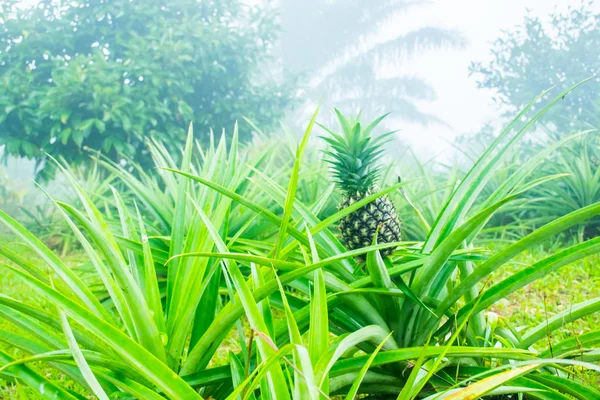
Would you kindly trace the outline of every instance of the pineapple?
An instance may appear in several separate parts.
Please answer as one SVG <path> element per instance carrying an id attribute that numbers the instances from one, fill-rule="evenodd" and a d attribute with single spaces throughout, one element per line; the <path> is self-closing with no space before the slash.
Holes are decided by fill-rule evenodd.
<path id="1" fill-rule="evenodd" d="M 323 127 L 331 135 L 322 138 L 331 145 L 331 150 L 326 152 L 326 160 L 331 166 L 335 182 L 344 195 L 338 208 L 343 209 L 377 191 L 376 185 L 380 172 L 379 160 L 383 153 L 382 147 L 394 132 L 389 132 L 374 138 L 372 134 L 373 129 L 385 118 L 387 114 L 378 118 L 363 128 L 359 121 L 359 116 L 353 119 L 348 119 L 335 109 L 342 131 L 341 135 Z M 394 205 L 387 196 L 382 196 L 341 219 L 339 223 L 339 229 L 342 235 L 343 242 L 348 249 L 357 249 L 371 245 L 378 229 L 378 243 L 386 243 L 399 241 L 401 227 Z M 394 250 L 391 248 L 381 251 L 382 256 L 390 255 Z"/>

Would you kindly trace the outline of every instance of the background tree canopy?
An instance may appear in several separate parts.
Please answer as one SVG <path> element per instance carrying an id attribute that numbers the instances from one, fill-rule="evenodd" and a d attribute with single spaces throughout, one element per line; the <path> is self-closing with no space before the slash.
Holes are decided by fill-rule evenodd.
<path id="1" fill-rule="evenodd" d="M 15 0 L 0 3 L 0 145 L 5 145 L 5 155 L 17 155 L 35 159 L 39 178 L 51 178 L 54 173 L 53 164 L 47 162 L 44 153 L 63 157 L 73 165 L 89 160 L 85 147 L 98 150 L 114 159 L 123 156 L 144 164 L 149 159 L 143 140 L 149 136 L 159 139 L 175 152 L 190 121 L 194 121 L 199 136 L 207 137 L 209 129 L 231 128 L 240 117 L 247 116 L 264 127 L 279 119 L 292 100 L 290 85 L 266 75 L 264 66 L 276 62 L 271 51 L 279 33 L 274 10 L 260 6 L 249 6 L 238 0 L 203 1 L 185 0 L 164 1 L 158 0 L 131 1 L 123 0 L 57 2 L 50 0 L 41 0 L 35 8 L 21 9 Z"/>
<path id="2" fill-rule="evenodd" d="M 589 8 L 593 0 L 576 8 L 571 8 L 565 13 L 555 13 L 550 15 L 551 24 L 545 24 L 537 17 L 526 17 L 523 26 L 507 32 L 495 41 L 492 48 L 493 60 L 488 63 L 472 63 L 470 71 L 478 77 L 478 87 L 494 89 L 497 93 L 495 99 L 500 105 L 507 106 L 510 116 L 527 104 L 544 90 L 556 85 L 560 91 L 580 81 L 593 76 L 592 80 L 581 86 L 556 105 L 544 119 L 554 125 L 551 130 L 562 136 L 575 128 L 600 127 L 600 79 L 596 76 L 600 70 L 600 15 L 594 14 Z"/>
<path id="3" fill-rule="evenodd" d="M 600 70 L 600 15 L 591 12 L 592 0 L 577 7 L 570 7 L 566 13 L 552 13 L 548 22 L 536 17 L 526 17 L 522 26 L 506 32 L 492 44 L 493 59 L 488 64 L 472 63 L 470 71 L 479 78 L 478 87 L 494 89 L 496 93 L 495 101 L 506 109 L 506 115 L 513 115 L 546 89 L 556 86 L 550 96 L 588 78 L 592 78 L 558 101 L 538 123 L 538 134 L 525 139 L 504 168 L 509 175 L 525 162 L 540 152 L 549 141 L 564 139 L 577 132 L 588 131 L 585 135 L 565 143 L 552 152 L 536 170 L 538 177 L 565 174 L 562 178 L 528 191 L 531 207 L 524 207 L 516 215 L 515 221 L 526 219 L 540 223 L 555 220 L 558 216 L 600 201 L 600 138 L 598 132 L 589 129 L 600 129 L 600 80 L 597 75 Z M 459 137 L 456 142 L 457 148 L 467 148 L 466 154 L 481 154 L 497 138 L 489 127 L 484 127 L 476 135 Z M 578 235 L 579 240 L 600 235 L 600 218 L 594 218 L 573 229 Z"/>

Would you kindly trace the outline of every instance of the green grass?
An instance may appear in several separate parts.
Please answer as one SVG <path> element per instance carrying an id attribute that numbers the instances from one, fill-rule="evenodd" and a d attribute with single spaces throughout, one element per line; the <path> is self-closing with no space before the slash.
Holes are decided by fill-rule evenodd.
<path id="1" fill-rule="evenodd" d="M 596 267 L 600 261 L 600 256 L 596 255 L 562 268 L 558 272 L 554 272 L 516 292 L 496 304 L 489 310 L 498 314 L 501 321 L 505 321 L 514 327 L 532 327 L 573 305 L 591 298 L 600 293 L 600 270 Z M 8 271 L 0 276 L 0 286 L 4 294 L 40 307 L 52 314 L 56 314 L 54 307 L 48 302 L 38 296 L 25 284 Z M 600 316 L 596 313 L 575 321 L 552 333 L 549 341 L 554 344 L 572 336 L 576 336 L 588 331 L 600 328 Z M 491 276 L 488 285 L 494 284 L 516 272 L 523 267 L 543 258 L 549 254 L 540 250 L 532 253 L 527 253 L 518 258 L 517 262 L 508 265 Z M 26 386 L 0 380 L 0 398 L 42 400 L 38 394 Z M 76 384 L 46 364 L 34 363 L 35 367 L 45 376 L 83 394 L 85 392 Z M 228 351 L 239 351 L 239 346 L 233 331 L 229 338 L 224 341 L 222 346 L 213 360 L 213 365 L 226 363 Z M 76 253 L 66 256 L 67 264 L 72 267 L 79 266 L 85 258 L 83 254 Z M 17 334 L 24 334 L 14 325 L 0 318 L 0 329 Z M 23 358 L 25 354 L 0 342 L 0 349 L 7 351 L 16 358 Z M 590 374 L 590 380 L 600 385 L 600 374 Z M 5 244 L 8 237 L 0 237 Z M 34 256 L 30 255 L 31 259 L 35 260 Z M 276 319 L 283 317 L 276 315 Z"/>
<path id="2" fill-rule="evenodd" d="M 543 278 L 512 294 L 495 304 L 491 310 L 514 327 L 535 326 L 572 305 L 582 302 L 595 296 L 600 292 L 600 271 L 597 267 L 600 258 L 597 254 L 564 267 L 558 271 L 550 273 Z M 582 318 L 551 333 L 550 339 L 551 343 L 556 343 L 569 337 L 583 333 L 600 327 L 600 315 L 596 313 Z M 490 284 L 496 283 L 520 270 L 523 266 L 531 264 L 541 258 L 541 252 L 525 254 L 515 263 L 493 274 L 490 280 Z"/>
<path id="3" fill-rule="evenodd" d="M 498 314 L 500 321 L 516 328 L 537 326 L 558 313 L 566 310 L 573 305 L 594 297 L 600 292 L 600 269 L 597 267 L 600 261 L 600 256 L 595 255 L 580 261 L 573 263 L 547 275 L 542 279 L 535 281 L 526 287 L 508 296 L 494 305 L 490 310 Z M 539 350 L 544 350 L 570 337 L 577 337 L 587 332 L 600 328 L 600 316 L 598 312 L 584 317 L 551 332 L 541 348 L 542 341 L 538 344 Z M 518 271 L 524 266 L 529 265 L 540 259 L 541 252 L 524 254 L 516 263 L 510 265 L 492 275 L 489 284 L 494 284 Z M 579 373 L 593 386 L 600 387 L 600 374 L 580 369 Z"/>

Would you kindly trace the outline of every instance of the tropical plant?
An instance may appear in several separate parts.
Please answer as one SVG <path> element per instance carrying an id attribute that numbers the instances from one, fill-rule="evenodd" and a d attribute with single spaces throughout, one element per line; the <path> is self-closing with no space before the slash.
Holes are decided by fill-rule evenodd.
<path id="1" fill-rule="evenodd" d="M 52 197 L 46 196 L 35 196 L 31 193 L 27 194 L 27 205 L 23 204 L 15 215 L 22 215 L 23 225 L 39 239 L 43 241 L 49 248 L 59 250 L 61 255 L 65 255 L 77 247 L 77 241 L 71 229 L 59 211 L 54 203 L 53 198 L 68 203 L 78 208 L 82 206 L 75 190 L 70 190 L 70 184 L 66 177 L 59 173 L 56 179 L 52 184 L 43 186 L 43 190 Z M 115 177 L 99 167 L 98 163 L 94 163 L 85 168 L 64 165 L 69 173 L 87 194 L 98 208 L 108 212 L 107 217 L 110 217 L 110 186 Z"/>
<path id="2" fill-rule="evenodd" d="M 599 78 L 595 75 L 598 68 L 598 59 L 583 49 L 593 48 L 600 43 L 598 32 L 600 15 L 593 11 L 594 1 L 582 1 L 579 6 L 570 6 L 566 12 L 553 12 L 547 24 L 538 17 L 527 16 L 521 26 L 505 33 L 493 43 L 493 60 L 486 64 L 476 63 L 471 64 L 471 73 L 479 78 L 478 87 L 493 89 L 497 92 L 496 101 L 510 113 L 523 107 L 534 94 L 547 87 L 554 86 L 564 89 L 581 80 L 592 77 L 582 88 L 566 96 L 546 116 L 536 136 L 518 149 L 515 158 L 516 163 L 506 169 L 507 174 L 524 160 L 537 155 L 543 148 L 548 138 L 555 143 L 562 143 L 559 150 L 538 171 L 538 177 L 550 174 L 564 174 L 563 178 L 550 184 L 541 186 L 530 193 L 530 203 L 502 213 L 504 221 L 509 220 L 517 228 L 531 229 L 566 213 L 597 201 L 600 190 L 597 173 L 597 153 L 598 141 L 596 133 L 589 133 L 587 138 L 563 142 L 574 130 L 595 129 L 599 127 Z M 564 236 L 568 239 L 575 236 L 579 241 L 584 235 L 596 236 L 598 223 L 595 219 L 573 228 Z"/>
<path id="3" fill-rule="evenodd" d="M 599 145 L 598 132 L 592 128 L 560 139 L 555 139 L 553 135 L 538 135 L 536 142 L 528 141 L 516 147 L 513 152 L 506 157 L 495 176 L 491 178 L 482 193 L 482 198 L 488 197 L 512 175 L 517 172 L 522 164 L 532 157 L 541 158 L 546 161 L 535 170 L 536 179 L 551 175 L 560 178 L 534 188 L 525 195 L 529 200 L 525 203 L 505 207 L 492 218 L 485 230 L 491 233 L 494 240 L 498 240 L 499 235 L 506 237 L 529 232 L 538 227 L 563 215 L 594 203 L 600 200 Z M 489 135 L 485 129 L 473 136 L 463 136 L 457 139 L 455 147 L 462 150 L 468 162 L 461 162 L 463 167 L 471 161 L 473 154 L 481 155 L 487 146 L 497 139 L 494 135 Z M 567 231 L 561 236 L 568 241 L 572 238 L 582 241 L 584 236 L 591 237 L 598 235 L 598 219 L 594 218 Z M 539 139 L 545 137 L 544 141 Z"/>
<path id="4" fill-rule="evenodd" d="M 224 0 L 202 3 L 178 0 L 165 5 L 163 1 L 132 2 L 127 0 L 104 2 L 69 2 L 39 1 L 34 7 L 22 7 L 19 1 L 9 0 L 0 4 L 0 146 L 5 144 L 5 154 L 35 159 L 39 178 L 46 179 L 54 177 L 55 167 L 44 155 L 62 156 L 73 166 L 90 161 L 85 148 L 100 151 L 116 161 L 131 159 L 147 167 L 151 162 L 145 143 L 147 135 L 161 140 L 175 154 L 185 140 L 186 121 L 195 120 L 199 138 L 207 140 L 209 130 L 227 128 L 244 115 L 267 127 L 279 120 L 292 99 L 291 86 L 280 81 L 278 71 L 265 73 L 271 67 L 278 69 L 272 49 L 277 37 L 277 23 L 272 8 L 260 4 L 249 6 L 238 0 Z"/>
<path id="5" fill-rule="evenodd" d="M 463 47 L 466 41 L 459 32 L 432 26 L 420 26 L 389 38 L 379 34 L 391 15 L 409 14 L 425 2 L 408 0 L 382 0 L 375 4 L 371 1 L 357 0 L 342 2 L 319 0 L 302 1 L 286 0 L 281 2 L 283 59 L 286 68 L 297 73 L 311 73 L 305 89 L 308 93 L 308 98 L 314 101 L 327 94 L 322 104 L 326 106 L 333 105 L 346 110 L 362 107 L 365 112 L 372 113 L 380 112 L 382 108 L 392 112 L 395 117 L 422 123 L 437 121 L 436 117 L 418 108 L 414 101 L 429 101 L 435 98 L 435 91 L 423 78 L 396 71 L 392 77 L 381 78 L 381 67 L 386 64 L 401 65 L 418 52 L 450 47 Z"/>
<path id="6" fill-rule="evenodd" d="M 591 137 L 585 137 L 575 142 L 571 146 L 563 147 L 552 163 L 548 163 L 544 169 L 549 173 L 565 175 L 553 184 L 541 186 L 531 194 L 535 200 L 526 209 L 530 217 L 535 218 L 540 223 L 551 221 L 564 214 L 600 201 L 600 150 L 597 132 L 590 133 Z M 580 242 L 585 238 L 594 237 L 600 235 L 600 219 L 596 217 L 574 228 L 575 236 Z"/>
<path id="7" fill-rule="evenodd" d="M 501 249 L 482 250 L 473 245 L 486 222 L 502 207 L 517 201 L 528 190 L 555 177 L 527 180 L 542 160 L 530 159 L 485 201 L 475 202 L 506 152 L 562 96 L 562 92 L 524 123 L 523 117 L 539 99 L 535 99 L 507 127 L 458 184 L 435 219 L 424 242 L 375 243 L 348 252 L 339 241 L 333 224 L 378 198 L 406 186 L 406 181 L 387 187 L 321 220 L 317 217 L 322 201 L 308 205 L 297 199 L 303 157 L 315 119 L 314 115 L 296 152 L 284 186 L 278 183 L 282 167 L 253 168 L 242 162 L 235 135 L 227 152 L 224 138 L 211 156 L 202 148 L 200 164 L 192 163 L 194 142 L 190 133 L 179 168 L 165 167 L 160 175 L 177 200 L 166 199 L 162 208 L 159 191 L 139 189 L 123 196 L 115 189 L 112 193 L 121 224 L 111 229 L 104 216 L 73 180 L 84 208 L 56 202 L 83 247 L 105 292 L 99 297 L 65 263 L 5 212 L 0 212 L 0 220 L 44 261 L 36 265 L 5 248 L 2 254 L 15 263 L 1 265 L 56 307 L 59 320 L 45 311 L 6 296 L 0 296 L 0 314 L 34 339 L 0 331 L 1 340 L 31 355 L 17 360 L 2 351 L 1 377 L 20 381 L 49 397 L 84 398 L 38 373 L 30 363 L 44 360 L 81 385 L 82 390 L 104 400 L 113 395 L 150 399 L 201 399 L 318 399 L 340 394 L 351 400 L 357 393 L 380 394 L 402 399 L 463 399 L 495 394 L 523 393 L 534 399 L 598 398 L 600 392 L 582 378 L 574 366 L 600 371 L 595 364 L 600 332 L 594 331 L 546 347 L 547 335 L 570 322 L 600 310 L 600 297 L 573 306 L 536 327 L 515 328 L 501 323 L 485 310 L 511 293 L 565 265 L 600 252 L 600 239 L 596 238 L 562 249 L 488 288 L 485 279 L 527 249 L 598 214 L 600 203 L 595 203 L 554 220 Z M 230 230 L 233 215 L 266 235 L 241 238 L 240 230 Z M 229 351 L 225 365 L 212 365 L 219 357 L 219 349 L 230 335 L 239 336 L 236 349 Z M 274 212 L 245 190 L 260 193 L 278 206 Z M 169 228 L 168 235 L 153 236 L 155 222 Z M 380 250 L 396 248 L 390 257 L 381 258 Z M 159 151 L 167 166 L 172 164 L 167 151 Z"/>
<path id="8" fill-rule="evenodd" d="M 326 160 L 331 166 L 335 182 L 343 193 L 343 199 L 338 208 L 343 209 L 362 200 L 375 192 L 381 172 L 380 160 L 383 154 L 382 146 L 389 140 L 394 131 L 380 135 L 376 138 L 372 137 L 372 132 L 385 117 L 381 116 L 362 128 L 358 119 L 348 119 L 340 111 L 335 109 L 343 133 L 337 133 L 325 128 L 331 136 L 322 138 L 331 145 L 331 151 L 325 152 L 330 157 Z M 350 250 L 368 246 L 378 237 L 380 242 L 388 243 L 400 241 L 400 223 L 394 205 L 387 196 L 381 196 L 365 206 L 351 213 L 340 220 L 339 227 L 345 247 Z M 393 248 L 382 250 L 384 256 L 393 253 Z"/>

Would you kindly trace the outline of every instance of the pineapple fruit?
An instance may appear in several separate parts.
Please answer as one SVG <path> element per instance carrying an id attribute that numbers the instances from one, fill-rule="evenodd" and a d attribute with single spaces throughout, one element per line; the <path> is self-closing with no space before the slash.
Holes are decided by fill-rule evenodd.
<path id="1" fill-rule="evenodd" d="M 383 154 L 382 146 L 389 140 L 394 132 L 389 132 L 376 137 L 372 136 L 373 129 L 385 118 L 387 114 L 376 119 L 364 127 L 359 123 L 359 117 L 352 119 L 347 118 L 336 108 L 336 112 L 342 132 L 337 133 L 322 126 L 329 134 L 324 140 L 330 144 L 331 149 L 325 152 L 327 156 L 326 160 L 331 166 L 335 182 L 344 195 L 338 208 L 343 209 L 361 200 L 377 191 L 377 181 L 379 177 L 381 168 L 378 162 Z M 394 205 L 387 196 L 382 196 L 341 219 L 339 223 L 339 227 L 344 245 L 350 250 L 365 247 L 372 244 L 376 231 L 378 244 L 400 241 L 401 227 Z M 393 247 L 381 251 L 382 256 L 389 256 L 393 251 Z"/>

